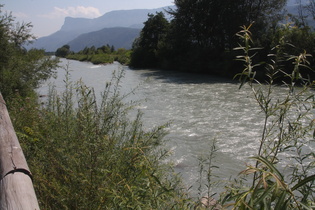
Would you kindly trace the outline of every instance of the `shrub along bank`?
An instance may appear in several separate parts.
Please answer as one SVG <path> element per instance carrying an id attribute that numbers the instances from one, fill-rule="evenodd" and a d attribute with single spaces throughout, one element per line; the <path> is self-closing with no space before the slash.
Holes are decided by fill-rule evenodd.
<path id="1" fill-rule="evenodd" d="M 90 62 L 94 64 L 105 64 L 112 63 L 116 61 L 124 65 L 125 65 L 129 64 L 131 51 L 123 48 L 118 48 L 120 49 L 115 50 L 113 46 L 111 48 L 109 45 L 105 45 L 99 48 L 95 48 L 94 46 L 90 47 L 86 47 L 86 48 L 76 53 L 71 51 L 69 45 L 65 45 L 60 48 L 58 48 L 55 54 L 56 56 L 80 61 L 86 61 Z"/>
<path id="2" fill-rule="evenodd" d="M 32 102 L 25 103 L 17 98 L 12 103 L 11 115 L 14 119 L 15 127 L 29 165 L 35 177 L 34 185 L 43 209 L 159 209 L 185 209 L 192 204 L 183 190 L 179 177 L 174 174 L 170 165 L 162 162 L 169 154 L 161 146 L 163 142 L 163 138 L 166 133 L 163 126 L 159 126 L 147 131 L 143 129 L 140 112 L 133 120 L 127 117 L 134 103 L 123 103 L 124 96 L 119 92 L 121 74 L 117 73 L 106 86 L 99 104 L 93 90 L 80 83 L 72 83 L 66 78 L 65 91 L 59 95 L 52 88 L 44 107 Z"/>

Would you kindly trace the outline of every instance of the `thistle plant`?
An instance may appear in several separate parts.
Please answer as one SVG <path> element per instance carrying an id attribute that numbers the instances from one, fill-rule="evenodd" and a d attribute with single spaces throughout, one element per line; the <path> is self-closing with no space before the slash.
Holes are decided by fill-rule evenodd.
<path id="1" fill-rule="evenodd" d="M 235 209 L 313 209 L 315 204 L 314 195 L 314 182 L 315 178 L 314 171 L 314 153 L 311 149 L 314 145 L 314 99 L 313 87 L 314 83 L 305 77 L 310 69 L 308 59 L 309 56 L 305 51 L 298 55 L 290 55 L 286 53 L 286 49 L 294 46 L 286 42 L 285 36 L 281 37 L 276 45 L 268 56 L 268 61 L 255 64 L 253 60 L 259 49 L 252 47 L 254 43 L 250 31 L 251 24 L 249 27 L 242 27 L 242 29 L 237 35 L 243 43 L 234 49 L 243 52 L 236 58 L 244 63 L 244 68 L 243 72 L 237 75 L 240 79 L 241 83 L 240 87 L 246 85 L 250 87 L 252 94 L 260 109 L 263 116 L 263 126 L 256 153 L 251 159 L 254 163 L 248 165 L 246 169 L 239 174 L 247 179 L 247 186 L 235 184 L 231 185 L 225 195 L 223 202 L 226 206 L 231 206 Z M 263 84 L 257 77 L 257 74 L 263 75 L 258 71 L 264 71 L 265 75 Z"/>

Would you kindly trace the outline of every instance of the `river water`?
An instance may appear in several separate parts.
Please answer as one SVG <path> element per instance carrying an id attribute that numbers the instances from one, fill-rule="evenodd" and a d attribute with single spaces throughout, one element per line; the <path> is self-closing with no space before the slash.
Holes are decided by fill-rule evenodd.
<path id="1" fill-rule="evenodd" d="M 170 122 L 169 133 L 166 137 L 167 141 L 166 147 L 173 153 L 171 158 L 175 165 L 176 172 L 180 172 L 187 186 L 195 186 L 198 178 L 198 157 L 208 155 L 212 143 L 215 138 L 217 150 L 214 164 L 219 167 L 214 173 L 222 180 L 228 180 L 231 176 L 235 176 L 242 170 L 246 168 L 247 157 L 255 155 L 259 144 L 260 135 L 262 128 L 263 119 L 249 89 L 245 88 L 239 89 L 239 84 L 234 81 L 208 75 L 184 73 L 172 71 L 144 70 L 132 70 L 117 63 L 106 65 L 95 65 L 83 62 L 62 60 L 63 64 L 69 63 L 72 82 L 82 79 L 85 84 L 94 88 L 97 94 L 104 90 L 105 83 L 111 79 L 112 72 L 121 69 L 125 69 L 125 76 L 122 81 L 122 88 L 125 93 L 138 86 L 137 90 L 129 99 L 134 100 L 144 100 L 137 108 L 144 112 L 143 120 L 146 128 Z M 58 77 L 47 82 L 39 90 L 41 94 L 47 94 L 48 84 L 54 82 L 57 88 L 63 89 L 65 70 L 58 69 Z"/>

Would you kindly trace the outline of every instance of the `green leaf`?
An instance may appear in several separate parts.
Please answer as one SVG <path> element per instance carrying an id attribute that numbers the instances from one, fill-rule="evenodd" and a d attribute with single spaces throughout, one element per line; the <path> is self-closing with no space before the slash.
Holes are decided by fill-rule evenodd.
<path id="1" fill-rule="evenodd" d="M 307 177 L 296 184 L 292 189 L 292 191 L 293 191 L 309 182 L 314 181 L 315 181 L 315 174 L 310 176 L 308 177 Z"/>
<path id="2" fill-rule="evenodd" d="M 287 193 L 288 192 L 284 191 L 281 193 L 281 195 L 276 204 L 275 209 L 286 209 L 285 207 L 287 202 L 285 200 Z"/>
<path id="3" fill-rule="evenodd" d="M 257 203 L 258 204 L 266 198 L 268 197 L 266 196 L 270 196 L 271 197 L 270 193 L 274 190 L 275 186 L 275 184 L 273 185 L 266 190 L 263 191 L 265 192 L 261 195 L 257 193 L 257 197 L 254 201 L 254 207 Z M 256 191 L 255 189 L 255 191 L 253 194 L 253 197 Z"/>
<path id="4" fill-rule="evenodd" d="M 253 157 L 250 159 L 254 159 L 264 164 L 270 171 L 274 173 L 282 180 L 283 180 L 283 176 L 275 167 L 272 163 L 265 158 L 261 156 L 257 156 L 259 157 Z"/>

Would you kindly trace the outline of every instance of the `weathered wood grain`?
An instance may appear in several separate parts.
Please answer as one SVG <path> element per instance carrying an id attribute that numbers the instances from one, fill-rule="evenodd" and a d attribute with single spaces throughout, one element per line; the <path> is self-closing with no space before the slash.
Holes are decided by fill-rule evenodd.
<path id="1" fill-rule="evenodd" d="M 5 177 L 0 183 L 1 194 L 0 205 L 0 210 L 39 210 L 37 199 L 34 191 L 32 182 L 29 176 L 22 173 L 13 173 L 15 174 L 10 174 Z"/>
<path id="2" fill-rule="evenodd" d="M 32 182 L 32 177 L 25 158 L 12 124 L 11 120 L 4 101 L 0 92 L 0 209 L 3 210 L 25 210 L 34 210 L 39 208 L 36 196 L 34 190 Z"/>

